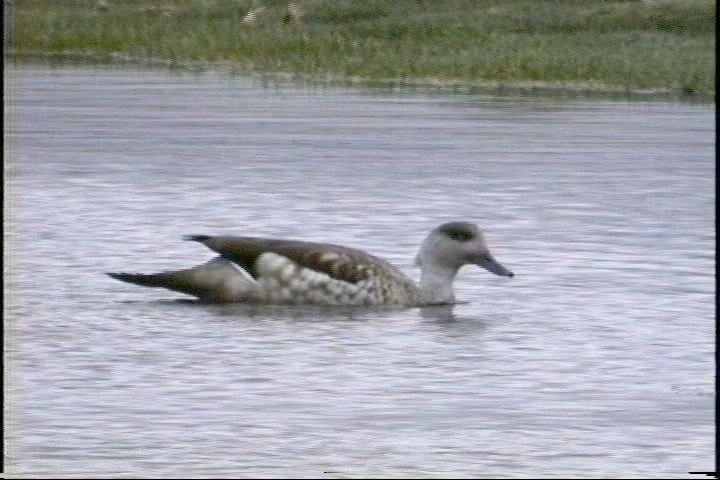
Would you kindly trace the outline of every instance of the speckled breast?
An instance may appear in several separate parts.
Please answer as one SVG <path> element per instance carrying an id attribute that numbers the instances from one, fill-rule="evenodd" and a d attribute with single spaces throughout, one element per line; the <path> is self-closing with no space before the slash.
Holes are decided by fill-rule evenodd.
<path id="1" fill-rule="evenodd" d="M 410 305 L 419 303 L 419 291 L 412 281 L 394 271 L 388 271 L 371 264 L 357 264 L 350 267 L 346 266 L 342 268 L 358 268 L 358 281 L 350 282 L 336 279 L 325 273 L 301 266 L 286 257 L 270 252 L 261 255 L 257 262 L 258 301 L 269 303 L 331 305 Z"/>

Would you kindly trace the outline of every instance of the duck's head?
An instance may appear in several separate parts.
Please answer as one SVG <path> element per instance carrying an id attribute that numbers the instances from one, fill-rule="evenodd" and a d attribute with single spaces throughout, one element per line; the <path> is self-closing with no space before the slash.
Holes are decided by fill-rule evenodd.
<path id="1" fill-rule="evenodd" d="M 455 270 L 466 264 L 477 265 L 497 275 L 511 277 L 515 276 L 512 272 L 496 261 L 489 251 L 483 234 L 473 222 L 455 221 L 442 224 L 430 232 L 423 242 L 416 259 L 416 264 L 423 268 L 439 268 Z"/>

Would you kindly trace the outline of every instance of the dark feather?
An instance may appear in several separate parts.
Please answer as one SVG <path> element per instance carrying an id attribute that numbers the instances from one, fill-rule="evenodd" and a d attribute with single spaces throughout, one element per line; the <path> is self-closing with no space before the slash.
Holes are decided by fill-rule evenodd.
<path id="1" fill-rule="evenodd" d="M 383 260 L 360 250 L 337 245 L 293 240 L 284 240 L 250 237 L 242 237 L 220 236 L 216 237 L 194 236 L 193 240 L 198 241 L 244 268 L 257 279 L 255 264 L 260 255 L 267 252 L 272 252 L 290 259 L 303 267 L 324 273 L 335 279 L 352 283 L 356 283 L 368 278 L 374 270 L 382 269 L 394 276 L 405 277 L 395 267 Z M 332 252 L 338 255 L 338 259 L 328 259 L 325 254 Z"/>

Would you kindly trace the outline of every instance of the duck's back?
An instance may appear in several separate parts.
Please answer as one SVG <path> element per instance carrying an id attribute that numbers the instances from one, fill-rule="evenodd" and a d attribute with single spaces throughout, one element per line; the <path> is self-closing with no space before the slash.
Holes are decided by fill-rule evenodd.
<path id="1" fill-rule="evenodd" d="M 337 245 L 293 240 L 282 240 L 253 237 L 211 236 L 193 236 L 188 239 L 200 242 L 246 270 L 257 283 L 255 298 L 247 298 L 248 301 L 271 303 L 358 305 L 412 305 L 420 302 L 420 292 L 416 285 L 396 267 L 384 260 L 361 250 Z"/>

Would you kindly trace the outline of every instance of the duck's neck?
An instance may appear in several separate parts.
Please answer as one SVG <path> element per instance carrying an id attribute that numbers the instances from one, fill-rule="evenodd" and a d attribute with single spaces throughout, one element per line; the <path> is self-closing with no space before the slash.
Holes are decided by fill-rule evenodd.
<path id="1" fill-rule="evenodd" d="M 452 303 L 455 301 L 453 287 L 453 281 L 458 271 L 459 267 L 451 267 L 430 262 L 422 265 L 421 278 L 421 289 L 425 298 L 428 303 Z"/>

